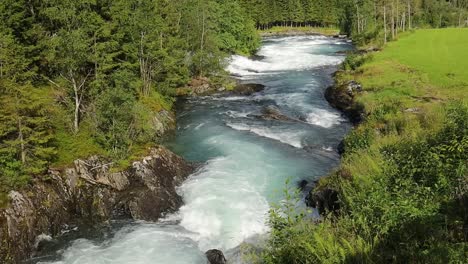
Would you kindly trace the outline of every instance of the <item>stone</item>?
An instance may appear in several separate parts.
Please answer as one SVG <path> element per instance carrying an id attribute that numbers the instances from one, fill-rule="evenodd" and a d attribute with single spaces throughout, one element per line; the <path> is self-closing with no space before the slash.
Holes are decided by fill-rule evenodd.
<path id="1" fill-rule="evenodd" d="M 276 120 L 281 121 L 298 122 L 303 122 L 301 123 L 305 122 L 299 119 L 290 117 L 282 113 L 279 108 L 273 105 L 270 105 L 265 107 L 262 110 L 262 114 L 255 117 L 261 118 L 265 120 Z"/>
<path id="2" fill-rule="evenodd" d="M 322 189 L 314 189 L 309 192 L 305 199 L 306 205 L 313 208 L 316 208 L 321 215 L 326 215 L 329 211 L 336 214 L 340 208 L 338 192 L 332 188 L 326 187 Z"/>
<path id="3" fill-rule="evenodd" d="M 255 93 L 263 91 L 265 88 L 265 86 L 261 84 L 249 83 L 245 84 L 238 84 L 233 91 L 234 94 L 240 95 L 249 96 Z"/>
<path id="4" fill-rule="evenodd" d="M 210 249 L 212 250 L 208 250 L 205 254 L 208 260 L 208 264 L 226 264 L 227 262 L 223 252 L 217 249 Z"/>

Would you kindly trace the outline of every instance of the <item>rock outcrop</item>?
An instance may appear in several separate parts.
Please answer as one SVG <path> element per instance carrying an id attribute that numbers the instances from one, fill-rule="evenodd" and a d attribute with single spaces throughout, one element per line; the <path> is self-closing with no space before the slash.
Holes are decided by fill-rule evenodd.
<path id="1" fill-rule="evenodd" d="M 212 250 L 208 250 L 205 254 L 208 260 L 208 264 L 226 264 L 227 262 L 223 252 L 217 249 L 210 249 Z"/>
<path id="2" fill-rule="evenodd" d="M 330 104 L 334 107 L 340 110 L 355 124 L 362 122 L 364 118 L 364 107 L 360 104 L 356 103 L 354 99 L 356 95 L 362 91 L 362 86 L 358 83 L 354 81 L 351 81 L 346 83 L 332 86 L 327 89 L 325 93 L 325 97 Z"/>
<path id="3" fill-rule="evenodd" d="M 77 160 L 72 167 L 59 170 L 52 170 L 40 180 L 36 180 L 29 188 L 20 192 L 14 191 L 9 192 L 10 204 L 5 208 L 0 210 L 0 263 L 19 263 L 30 256 L 38 244 L 38 237 L 53 237 L 70 228 L 105 223 L 112 219 L 119 218 L 139 219 L 152 221 L 156 220 L 168 212 L 176 211 L 182 205 L 182 199 L 176 192 L 176 188 L 194 171 L 194 167 L 175 154 L 163 147 L 150 148 L 149 154 L 141 160 L 134 162 L 129 169 L 119 172 L 113 172 L 110 161 L 96 156 L 85 160 Z"/>
<path id="4" fill-rule="evenodd" d="M 337 213 L 340 208 L 339 197 L 337 191 L 328 187 L 321 189 L 312 189 L 305 199 L 306 205 L 313 208 L 316 208 L 321 215 L 327 214 L 328 212 Z"/>

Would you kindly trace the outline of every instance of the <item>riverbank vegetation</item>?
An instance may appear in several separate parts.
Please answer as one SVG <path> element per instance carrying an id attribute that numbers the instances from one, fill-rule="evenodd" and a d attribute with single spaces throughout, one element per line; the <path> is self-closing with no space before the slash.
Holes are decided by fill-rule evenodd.
<path id="1" fill-rule="evenodd" d="M 262 256 L 262 263 L 466 263 L 468 248 L 468 77 L 464 70 L 468 66 L 467 57 L 468 29 L 452 29 L 419 30 L 403 36 L 396 42 L 389 43 L 383 51 L 350 57 L 337 75 L 337 87 L 356 80 L 362 84 L 363 90 L 356 95 L 353 103 L 363 105 L 365 120 L 345 138 L 342 165 L 328 177 L 321 179 L 315 192 L 326 189 L 338 192 L 338 203 L 341 210 L 325 213 L 319 224 L 291 210 L 273 210 L 271 220 L 272 232 L 267 249 Z"/>
<path id="2" fill-rule="evenodd" d="M 216 0 L 193 0 L 175 1 L 155 0 L 133 1 L 124 0 L 102 1 L 74 0 L 16 1 L 5 0 L 0 3 L 0 120 L 0 192 L 25 185 L 34 177 L 41 175 L 49 166 L 68 165 L 75 159 L 97 154 L 105 155 L 117 161 L 127 159 L 147 145 L 158 140 L 167 124 L 174 99 L 175 88 L 183 86 L 193 77 L 223 76 L 224 58 L 231 53 L 251 54 L 258 48 L 259 40 L 253 22 L 237 2 Z"/>

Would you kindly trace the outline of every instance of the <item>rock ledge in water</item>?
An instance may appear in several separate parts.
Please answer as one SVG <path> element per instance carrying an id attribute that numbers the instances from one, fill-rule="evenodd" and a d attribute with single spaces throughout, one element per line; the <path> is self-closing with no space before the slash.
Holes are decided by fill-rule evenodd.
<path id="1" fill-rule="evenodd" d="M 238 84 L 233 91 L 234 94 L 240 95 L 249 96 L 255 93 L 263 91 L 265 89 L 265 85 L 253 83 L 248 83 L 246 84 Z"/>
<path id="2" fill-rule="evenodd" d="M 0 210 L 0 263 L 18 263 L 30 257 L 31 253 L 39 249 L 40 238 L 52 238 L 59 235 L 65 230 L 69 230 L 81 227 L 91 227 L 118 218 L 122 218 L 155 221 L 166 213 L 176 211 L 182 204 L 182 198 L 176 193 L 176 188 L 194 171 L 194 167 L 175 154 L 163 147 L 159 146 L 150 149 L 148 155 L 142 159 L 133 163 L 131 167 L 123 171 L 115 172 L 111 170 L 111 162 L 107 159 L 95 156 L 85 160 L 75 160 L 73 167 L 57 170 L 50 170 L 47 176 L 43 178 L 48 180 L 37 180 L 26 190 L 9 192 L 9 205 Z"/>
<path id="3" fill-rule="evenodd" d="M 270 105 L 268 106 L 267 106 L 262 109 L 262 113 L 259 117 L 266 120 L 271 120 L 286 121 L 299 122 L 303 122 L 303 121 L 288 116 L 284 114 L 280 111 L 280 109 L 275 106 L 271 105 Z"/>
<path id="4" fill-rule="evenodd" d="M 212 250 L 208 250 L 205 254 L 208 260 L 208 264 L 226 264 L 227 262 L 223 252 L 217 249 L 210 249 Z"/>

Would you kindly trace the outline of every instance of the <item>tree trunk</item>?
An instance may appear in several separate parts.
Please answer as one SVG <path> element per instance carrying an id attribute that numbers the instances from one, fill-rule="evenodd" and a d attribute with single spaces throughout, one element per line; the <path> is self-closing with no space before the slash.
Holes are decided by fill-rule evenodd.
<path id="1" fill-rule="evenodd" d="M 408 28 L 410 31 L 412 27 L 411 20 L 411 0 L 407 0 L 407 5 L 408 11 L 407 9 L 408 17 Z"/>
<path id="2" fill-rule="evenodd" d="M 22 126 L 22 121 L 20 116 L 18 119 L 18 139 L 20 142 L 20 153 L 22 165 L 26 163 L 26 154 L 24 138 Z"/>
<path id="3" fill-rule="evenodd" d="M 79 111 L 81 102 L 80 101 L 79 88 L 75 80 L 76 79 L 72 79 L 74 92 L 75 106 L 74 113 L 74 117 L 73 128 L 75 133 L 78 133 L 79 129 Z"/>
<path id="4" fill-rule="evenodd" d="M 201 41 L 200 50 L 202 53 L 201 59 L 200 63 L 203 64 L 203 54 L 205 38 L 205 10 L 203 10 L 202 13 L 202 26 Z M 203 67 L 204 66 L 200 65 L 200 76 L 203 76 Z"/>
<path id="5" fill-rule="evenodd" d="M 392 0 L 391 7 L 392 11 L 391 9 L 391 26 L 392 40 L 395 39 L 395 19 L 394 4 L 394 0 Z"/>
<path id="6" fill-rule="evenodd" d="M 384 43 L 387 43 L 387 28 L 386 13 L 386 6 L 384 3 L 383 10 L 384 26 Z"/>

